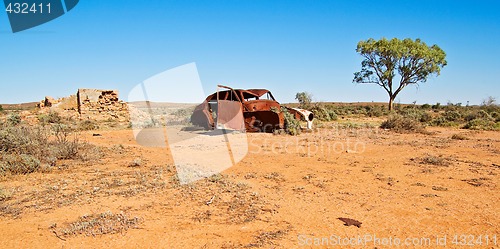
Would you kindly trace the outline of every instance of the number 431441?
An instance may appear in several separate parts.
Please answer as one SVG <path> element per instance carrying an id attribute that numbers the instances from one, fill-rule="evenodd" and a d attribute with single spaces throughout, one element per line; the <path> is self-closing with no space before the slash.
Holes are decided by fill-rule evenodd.
<path id="1" fill-rule="evenodd" d="M 31 4 L 25 3 L 9 3 L 6 8 L 6 12 L 10 14 L 12 13 L 17 14 L 37 14 L 35 13 L 43 14 L 44 12 L 50 14 L 51 10 L 51 8 L 50 3 L 46 4 L 45 5 L 41 3 L 39 4 L 35 3 Z"/>

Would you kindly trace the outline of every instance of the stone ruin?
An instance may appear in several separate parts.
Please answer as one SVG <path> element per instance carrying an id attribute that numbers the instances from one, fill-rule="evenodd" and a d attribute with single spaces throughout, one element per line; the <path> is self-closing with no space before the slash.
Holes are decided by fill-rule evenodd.
<path id="1" fill-rule="evenodd" d="M 37 104 L 40 109 L 46 111 L 50 110 L 58 112 L 65 116 L 72 116 L 84 120 L 89 119 L 99 121 L 112 121 L 125 122 L 129 120 L 127 103 L 119 99 L 119 94 L 117 90 L 82 89 L 78 89 L 77 94 L 58 99 L 53 98 L 48 96 Z"/>

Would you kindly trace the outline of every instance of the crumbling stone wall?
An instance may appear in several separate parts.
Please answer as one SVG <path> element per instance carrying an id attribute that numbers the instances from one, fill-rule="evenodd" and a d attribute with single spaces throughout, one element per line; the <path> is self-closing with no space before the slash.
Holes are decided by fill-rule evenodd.
<path id="1" fill-rule="evenodd" d="M 128 117 L 128 111 L 127 104 L 119 99 L 119 94 L 117 90 L 109 90 L 87 89 L 78 89 L 77 96 L 77 100 L 78 112 L 83 119 L 103 120 L 114 119 L 119 119 L 116 121 L 127 121 Z"/>
<path id="2" fill-rule="evenodd" d="M 59 113 L 64 117 L 86 120 L 104 121 L 127 122 L 129 121 L 129 114 L 127 104 L 126 102 L 119 100 L 119 94 L 117 90 L 82 89 L 78 89 L 77 94 L 58 99 L 55 99 L 49 96 L 45 97 L 45 99 L 36 104 L 39 109 L 40 107 L 40 113 L 46 113 L 50 111 L 55 111 Z"/>

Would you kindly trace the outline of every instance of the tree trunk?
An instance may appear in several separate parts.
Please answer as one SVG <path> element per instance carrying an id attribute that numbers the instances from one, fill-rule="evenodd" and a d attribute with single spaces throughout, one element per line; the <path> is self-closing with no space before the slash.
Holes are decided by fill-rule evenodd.
<path id="1" fill-rule="evenodd" d="M 393 106 L 394 98 L 391 96 L 389 100 L 388 108 L 390 112 L 391 111 L 393 110 Z"/>

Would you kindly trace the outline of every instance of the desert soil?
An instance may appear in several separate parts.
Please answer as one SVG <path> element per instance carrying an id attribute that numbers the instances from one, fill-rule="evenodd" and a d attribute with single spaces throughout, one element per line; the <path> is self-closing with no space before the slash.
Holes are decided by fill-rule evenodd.
<path id="1" fill-rule="evenodd" d="M 431 244 L 411 247 L 420 248 L 444 248 L 435 241 L 446 236 L 446 248 L 460 248 L 467 247 L 453 244 L 454 236 L 474 236 L 474 248 L 500 248 L 500 196 L 498 189 L 500 182 L 500 132 L 470 131 L 452 128 L 428 128 L 429 134 L 400 134 L 375 128 L 343 127 L 326 128 L 297 136 L 265 134 L 248 134 L 249 151 L 242 161 L 217 175 L 188 184 L 179 184 L 172 156 L 167 148 L 149 148 L 138 145 L 131 130 L 88 131 L 81 134 L 82 138 L 100 147 L 101 159 L 87 162 L 60 161 L 51 172 L 6 177 L 0 180 L 0 186 L 11 192 L 11 197 L 0 202 L 0 247 L 5 248 L 273 248 L 340 248 L 347 247 L 345 238 L 373 237 L 404 241 L 408 238 L 430 239 Z M 129 217 L 138 217 L 140 222 L 134 227 L 115 233 L 90 236 L 84 234 L 64 235 L 63 230 L 84 215 L 99 214 L 107 211 L 125 214 Z M 383 240 L 352 246 L 356 248 L 380 248 L 391 247 Z M 359 226 L 345 226 L 339 217 L 355 219 L 363 224 Z M 455 134 L 462 134 L 465 140 L 450 138 Z M 343 245 L 334 245 L 339 242 L 333 238 L 341 238 Z M 497 236 L 496 246 L 492 239 Z"/>

